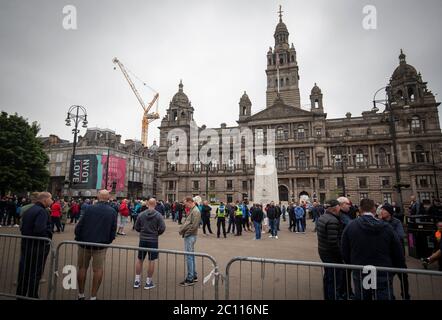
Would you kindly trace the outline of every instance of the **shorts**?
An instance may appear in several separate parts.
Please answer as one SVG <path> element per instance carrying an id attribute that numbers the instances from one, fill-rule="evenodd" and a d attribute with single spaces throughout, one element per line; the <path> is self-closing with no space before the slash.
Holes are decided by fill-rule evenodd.
<path id="1" fill-rule="evenodd" d="M 128 221 L 128 217 L 127 217 L 120 215 L 119 214 L 118 222 L 118 226 L 121 227 L 125 227 Z"/>
<path id="2" fill-rule="evenodd" d="M 158 252 L 146 251 L 138 251 L 138 259 L 144 261 L 144 260 L 147 254 L 148 256 L 148 260 L 151 261 L 158 259 Z M 152 241 L 140 240 L 139 245 L 139 247 L 144 248 L 158 249 L 158 241 Z"/>
<path id="3" fill-rule="evenodd" d="M 91 257 L 92 259 L 92 265 L 93 269 L 103 269 L 105 259 L 106 255 L 106 248 L 101 249 L 94 249 L 86 248 L 79 246 L 78 249 L 78 267 L 81 268 L 88 268 L 90 263 Z"/>

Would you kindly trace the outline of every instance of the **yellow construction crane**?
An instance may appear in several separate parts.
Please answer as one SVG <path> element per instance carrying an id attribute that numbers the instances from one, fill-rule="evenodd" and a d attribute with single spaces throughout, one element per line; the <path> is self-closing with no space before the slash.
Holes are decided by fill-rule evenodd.
<path id="1" fill-rule="evenodd" d="M 118 65 L 130 86 L 136 97 L 141 105 L 143 109 L 142 127 L 141 140 L 143 145 L 147 147 L 148 141 L 148 128 L 149 124 L 155 120 L 160 118 L 158 111 L 158 102 L 159 94 L 149 87 L 155 94 L 151 102 L 146 106 L 146 105 L 140 95 L 130 77 L 126 69 L 122 63 L 116 58 L 112 60 L 114 64 Z M 151 109 L 156 101 L 156 108 L 155 112 L 149 113 L 150 109 Z M 144 85 L 147 86 L 146 83 L 143 82 Z M 116 68 L 114 66 L 114 71 Z"/>

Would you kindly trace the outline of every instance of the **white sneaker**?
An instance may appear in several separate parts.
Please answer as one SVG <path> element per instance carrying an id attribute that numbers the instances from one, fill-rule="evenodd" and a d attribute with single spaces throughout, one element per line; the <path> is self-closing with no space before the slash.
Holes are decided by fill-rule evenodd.
<path id="1" fill-rule="evenodd" d="M 273 238 L 273 235 L 270 235 L 269 238 Z"/>
<path id="2" fill-rule="evenodd" d="M 15 224 L 14 227 L 18 228 L 20 226 L 17 224 Z"/>
<path id="3" fill-rule="evenodd" d="M 299 233 L 297 230 L 295 233 Z"/>
<path id="4" fill-rule="evenodd" d="M 278 239 L 278 236 L 275 236 L 275 239 Z"/>
<path id="5" fill-rule="evenodd" d="M 135 280 L 134 283 L 134 287 L 135 289 L 140 288 L 140 284 L 141 285 L 140 281 Z"/>

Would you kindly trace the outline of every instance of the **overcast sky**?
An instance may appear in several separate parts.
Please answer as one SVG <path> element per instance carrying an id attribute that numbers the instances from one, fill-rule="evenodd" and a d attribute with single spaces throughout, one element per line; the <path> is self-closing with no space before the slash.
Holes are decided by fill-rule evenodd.
<path id="1" fill-rule="evenodd" d="M 265 108 L 266 75 L 266 54 L 269 46 L 274 46 L 273 34 L 278 20 L 277 12 L 281 3 L 284 12 L 283 17 L 297 52 L 300 77 L 301 105 L 308 106 L 311 87 L 317 82 L 324 95 L 324 106 L 329 118 L 343 117 L 349 111 L 356 116 L 372 107 L 371 102 L 375 91 L 386 84 L 397 65 L 399 52 L 403 47 L 408 62 L 422 72 L 423 79 L 435 94 L 442 92 L 442 67 L 441 58 L 442 2 L 438 0 L 411 1 L 407 0 L 287 1 L 228 0 L 208 1 L 84 0 L 48 1 L 0 0 L 0 109 L 11 113 L 15 112 L 41 124 L 41 135 L 57 134 L 62 138 L 72 140 L 72 133 L 64 124 L 67 109 L 74 104 L 84 105 L 88 112 L 90 127 L 109 128 L 122 135 L 124 139 L 140 139 L 142 110 L 121 72 L 113 69 L 112 57 L 116 56 L 136 75 L 160 93 L 159 111 L 162 117 L 178 87 L 179 80 L 183 79 L 184 89 L 195 109 L 194 117 L 199 126 L 217 127 L 223 122 L 234 126 L 238 117 L 238 103 L 243 91 L 247 91 L 252 103 L 252 113 Z M 374 5 L 377 10 L 377 30 L 365 30 L 362 26 L 364 5 Z M 77 10 L 77 30 L 65 30 L 62 23 L 65 16 L 62 11 L 65 5 L 74 5 Z M 154 94 L 139 82 L 135 81 L 144 99 L 148 102 Z M 158 120 L 151 125 L 149 144 L 159 136 Z"/>

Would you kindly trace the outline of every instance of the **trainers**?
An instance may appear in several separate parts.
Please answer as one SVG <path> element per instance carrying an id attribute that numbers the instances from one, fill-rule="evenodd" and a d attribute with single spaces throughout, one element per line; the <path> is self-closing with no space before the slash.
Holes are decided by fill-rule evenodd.
<path id="1" fill-rule="evenodd" d="M 193 282 L 198 282 L 198 278 L 199 277 L 195 276 L 194 275 Z"/>
<path id="2" fill-rule="evenodd" d="M 273 235 L 270 235 L 269 238 L 273 238 Z"/>
<path id="3" fill-rule="evenodd" d="M 17 228 L 20 226 L 17 224 L 15 224 L 14 227 Z"/>
<path id="4" fill-rule="evenodd" d="M 154 281 L 150 281 L 148 284 L 147 281 L 144 287 L 144 289 L 148 290 L 151 289 L 155 288 L 155 286 L 153 282 Z"/>
<path id="5" fill-rule="evenodd" d="M 278 236 L 275 236 L 275 239 L 278 239 Z"/>
<path id="6" fill-rule="evenodd" d="M 195 281 L 193 280 L 189 280 L 187 279 L 183 281 L 180 284 L 180 286 L 184 287 L 189 286 L 191 286 L 195 284 Z"/>
<path id="7" fill-rule="evenodd" d="M 140 289 L 140 281 L 136 281 L 138 280 L 134 281 L 134 288 L 138 289 L 139 287 Z"/>

